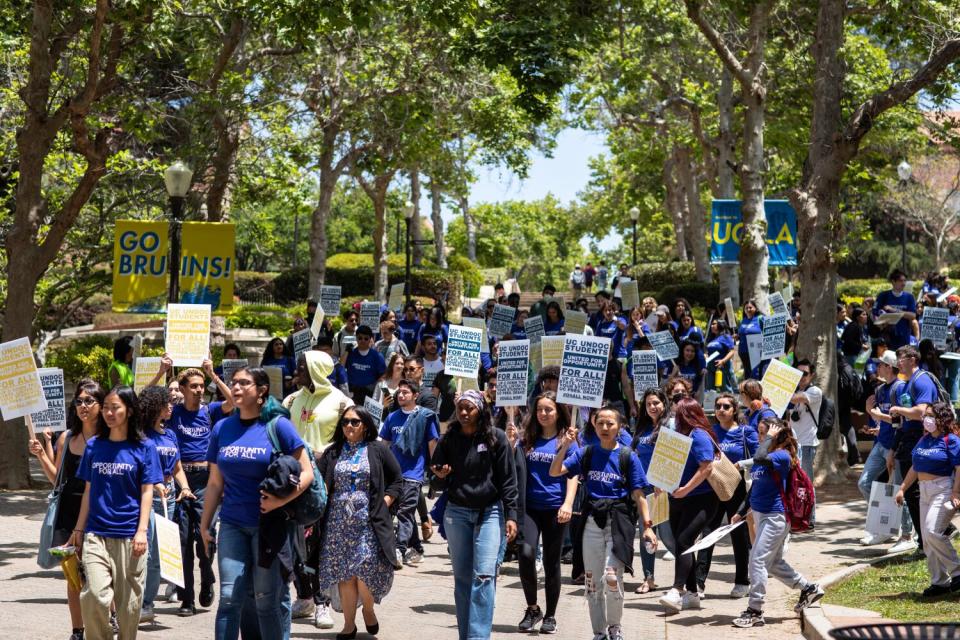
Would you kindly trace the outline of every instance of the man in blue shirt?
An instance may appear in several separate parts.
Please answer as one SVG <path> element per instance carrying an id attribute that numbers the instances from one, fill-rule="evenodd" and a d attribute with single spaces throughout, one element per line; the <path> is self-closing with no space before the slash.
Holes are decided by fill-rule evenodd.
<path id="1" fill-rule="evenodd" d="M 349 388 L 355 403 L 359 406 L 363 406 L 364 399 L 373 394 L 376 383 L 384 374 L 386 370 L 386 364 L 382 355 L 373 348 L 373 331 L 365 325 L 358 327 L 356 331 L 357 347 L 349 352 L 346 361 L 346 365 Z"/>
<path id="2" fill-rule="evenodd" d="M 876 318 L 885 313 L 896 313 L 903 312 L 903 317 L 892 327 L 889 345 L 892 349 L 897 349 L 902 346 L 909 344 L 912 333 L 912 322 L 916 317 L 916 301 L 912 293 L 904 291 L 906 283 L 906 276 L 903 271 L 896 269 L 888 276 L 893 289 L 880 293 L 877 297 L 873 310 Z"/>

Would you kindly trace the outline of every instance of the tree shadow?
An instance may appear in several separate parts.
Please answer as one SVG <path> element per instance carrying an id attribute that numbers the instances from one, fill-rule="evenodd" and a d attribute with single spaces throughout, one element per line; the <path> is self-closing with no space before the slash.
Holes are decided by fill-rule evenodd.
<path id="1" fill-rule="evenodd" d="M 0 517 L 26 517 L 32 520 L 36 520 L 38 515 L 41 521 L 46 511 L 50 489 L 41 489 L 39 490 L 5 491 L 0 495 L 4 496 L 0 500 Z"/>

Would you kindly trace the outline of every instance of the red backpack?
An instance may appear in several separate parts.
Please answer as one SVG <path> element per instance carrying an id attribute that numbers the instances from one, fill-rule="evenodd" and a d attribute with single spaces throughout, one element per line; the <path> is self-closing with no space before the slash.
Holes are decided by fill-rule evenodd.
<path id="1" fill-rule="evenodd" d="M 815 503 L 815 497 L 813 483 L 807 474 L 798 465 L 794 465 L 787 479 L 786 493 L 781 489 L 781 497 L 784 507 L 786 517 L 792 533 L 800 533 L 811 529 L 810 519 Z M 773 472 L 779 488 L 783 486 L 779 474 Z"/>

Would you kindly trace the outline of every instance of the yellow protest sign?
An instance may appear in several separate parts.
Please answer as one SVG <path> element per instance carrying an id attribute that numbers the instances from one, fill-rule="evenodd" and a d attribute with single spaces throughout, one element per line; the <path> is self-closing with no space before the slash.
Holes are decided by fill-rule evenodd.
<path id="1" fill-rule="evenodd" d="M 115 230 L 112 300 L 114 312 L 145 313 L 161 312 L 167 302 L 168 252 L 168 223 L 119 219 L 116 223 Z"/>
<path id="2" fill-rule="evenodd" d="M 231 311 L 233 302 L 235 253 L 235 225 L 228 223 L 215 223 L 183 222 L 180 288 L 180 302 L 190 304 L 209 304 L 212 310 L 219 313 Z"/>
<path id="3" fill-rule="evenodd" d="M 692 438 L 668 429 L 660 429 L 657 435 L 657 439 L 650 465 L 646 475 L 650 484 L 667 492 L 671 492 L 678 488 L 690 449 L 692 445 Z"/>
<path id="4" fill-rule="evenodd" d="M 159 514 L 155 514 L 155 528 L 159 553 L 161 578 L 182 588 L 184 585 L 179 526 L 175 523 Z"/>
<path id="5" fill-rule="evenodd" d="M 771 408 L 782 418 L 799 383 L 802 372 L 777 360 L 772 360 L 761 381 L 763 396 L 769 400 Z"/>
<path id="6" fill-rule="evenodd" d="M 530 348 L 530 367 L 532 371 L 532 378 L 535 378 L 536 376 L 542 368 L 542 347 L 540 342 L 535 343 L 531 341 Z"/>
<path id="7" fill-rule="evenodd" d="M 665 492 L 660 492 L 659 495 L 655 493 L 647 497 L 649 506 L 650 518 L 652 522 L 652 526 L 656 526 L 669 520 L 669 495 Z"/>
<path id="8" fill-rule="evenodd" d="M 161 366 L 161 357 L 137 357 L 134 362 L 134 390 L 138 393 L 150 383 L 156 377 L 160 370 Z"/>
<path id="9" fill-rule="evenodd" d="M 199 367 L 209 354 L 211 308 L 206 304 L 168 304 L 165 351 L 173 360 L 176 367 Z"/>
<path id="10" fill-rule="evenodd" d="M 48 407 L 31 346 L 28 338 L 24 337 L 0 344 L 0 412 L 5 420 L 10 420 L 30 414 L 45 411 Z"/>
<path id="11" fill-rule="evenodd" d="M 565 336 L 544 336 L 541 340 L 541 368 L 549 366 L 561 366 L 562 360 Z"/>

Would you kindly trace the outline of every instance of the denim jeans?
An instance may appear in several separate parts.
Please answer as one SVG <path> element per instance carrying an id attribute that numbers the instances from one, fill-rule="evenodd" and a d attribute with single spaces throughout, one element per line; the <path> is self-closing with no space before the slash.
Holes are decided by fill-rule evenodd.
<path id="1" fill-rule="evenodd" d="M 864 467 L 858 482 L 858 487 L 865 500 L 869 502 L 872 484 L 886 469 L 886 458 L 890 450 L 876 441 L 864 463 Z M 904 508 L 901 511 L 901 535 L 909 535 L 912 531 L 912 523 L 908 509 Z M 902 480 L 898 466 L 894 464 L 894 474 L 887 482 L 900 484 Z"/>
<path id="2" fill-rule="evenodd" d="M 246 528 L 221 521 L 218 542 L 219 547 L 218 564 L 220 575 L 220 595 L 215 624 L 215 636 L 217 640 L 237 640 L 241 630 L 241 612 L 252 600 L 260 632 L 244 633 L 245 637 L 259 637 L 263 640 L 288 640 L 290 636 L 291 608 L 289 585 L 282 577 L 279 560 L 275 560 L 269 568 L 261 568 L 258 563 L 258 527 Z"/>
<path id="3" fill-rule="evenodd" d="M 945 389 L 950 395 L 952 402 L 956 403 L 960 397 L 960 360 L 949 358 L 951 359 L 944 358 L 942 361 L 944 365 L 945 373 Z"/>
<path id="4" fill-rule="evenodd" d="M 399 498 L 397 502 L 396 515 L 397 522 L 396 529 L 396 548 L 402 557 L 406 551 L 409 543 L 416 528 L 416 515 L 421 489 L 421 482 L 404 477 Z"/>
<path id="5" fill-rule="evenodd" d="M 585 591 L 592 628 L 595 635 L 604 634 L 609 626 L 621 624 L 624 595 L 623 582 L 624 564 L 613 554 L 612 518 L 608 518 L 605 526 L 602 530 L 595 522 L 592 516 L 587 516 L 583 534 L 583 549 L 585 576 Z"/>
<path id="6" fill-rule="evenodd" d="M 194 558 L 199 565 L 201 577 L 201 588 L 215 583 L 215 577 L 212 568 L 212 559 L 208 557 L 199 530 L 204 503 L 204 499 L 209 473 L 207 469 L 186 472 L 187 481 L 197 500 L 184 499 L 178 504 L 177 517 L 180 527 L 181 547 L 185 589 L 178 589 L 178 596 L 183 604 L 193 605 L 195 601 L 194 572 Z M 211 522 L 216 522 L 215 516 Z"/>
<path id="7" fill-rule="evenodd" d="M 146 582 L 144 590 L 143 607 L 152 606 L 158 592 L 161 579 L 160 574 L 160 563 L 158 545 L 155 527 L 155 516 L 164 516 L 163 500 L 156 491 L 153 500 L 153 508 L 149 518 L 148 543 L 148 561 Z M 175 500 L 174 484 L 172 480 L 167 485 L 168 492 L 166 501 L 167 505 L 166 517 L 172 520 L 174 516 Z"/>
<path id="8" fill-rule="evenodd" d="M 483 509 L 474 509 L 448 503 L 444 515 L 444 524 L 455 581 L 455 601 L 459 634 L 459 640 L 485 640 L 491 637 L 495 599 L 497 562 L 503 536 L 504 520 L 500 503 L 494 503 Z"/>
<path id="9" fill-rule="evenodd" d="M 803 445 L 800 448 L 800 462 L 801 468 L 808 476 L 812 483 L 814 479 L 814 462 L 817 450 L 817 446 Z M 814 489 L 814 506 L 810 516 L 810 522 L 811 526 L 815 524 L 815 515 L 816 493 Z"/>

